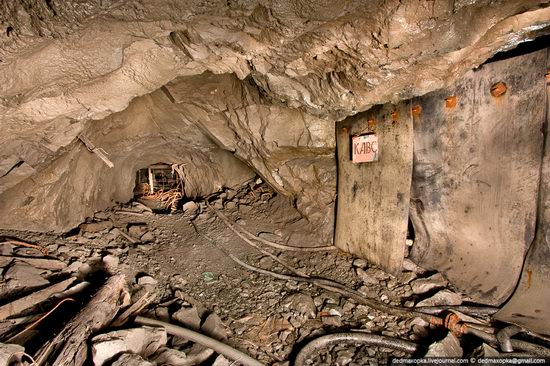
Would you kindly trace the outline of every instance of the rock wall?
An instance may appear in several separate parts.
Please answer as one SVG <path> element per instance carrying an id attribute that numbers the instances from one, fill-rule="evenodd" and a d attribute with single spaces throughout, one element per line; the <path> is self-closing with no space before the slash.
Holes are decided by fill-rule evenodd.
<path id="1" fill-rule="evenodd" d="M 77 2 L 26 0 L 0 3 L 0 67 L 0 227 L 45 230 L 63 230 L 109 202 L 127 197 L 129 183 L 103 167 L 74 140 L 84 130 L 98 145 L 111 152 L 116 165 L 134 169 L 158 158 L 194 156 L 202 167 L 207 160 L 214 170 L 222 169 L 218 154 L 228 150 L 267 180 L 279 192 L 295 197 L 298 208 L 330 238 L 335 195 L 334 122 L 368 109 L 372 105 L 420 95 L 447 85 L 497 52 L 512 48 L 519 43 L 548 32 L 550 16 L 549 0 L 449 1 L 426 2 L 417 0 L 337 1 L 311 0 L 255 1 L 85 0 Z M 160 100 L 171 116 L 164 132 L 144 134 L 138 120 L 148 114 L 145 101 Z M 83 187 L 77 187 L 79 171 L 90 173 Z M 139 116 L 126 111 L 144 107 Z M 147 128 L 159 121 L 153 114 Z M 211 173 L 221 179 L 229 175 Z"/>
<path id="2" fill-rule="evenodd" d="M 75 140 L 65 147 L 48 166 L 0 195 L 0 214 L 2 226 L 22 230 L 45 231 L 66 231 L 78 225 L 85 218 L 118 202 L 126 202 L 132 198 L 137 170 L 159 162 L 184 164 L 191 189 L 186 191 L 198 196 L 203 196 L 217 191 L 222 187 L 231 187 L 239 185 L 254 176 L 254 172 L 228 152 L 219 148 L 194 125 L 184 121 L 163 92 L 157 92 L 135 99 L 126 110 L 87 125 L 83 132 L 96 146 L 104 149 L 115 166 L 111 169 L 86 148 L 80 140 Z"/>

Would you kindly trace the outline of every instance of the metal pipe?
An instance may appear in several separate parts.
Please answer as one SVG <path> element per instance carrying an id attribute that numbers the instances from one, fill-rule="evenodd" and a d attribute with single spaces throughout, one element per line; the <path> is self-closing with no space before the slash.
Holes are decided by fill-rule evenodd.
<path id="1" fill-rule="evenodd" d="M 306 361 L 317 351 L 338 344 L 365 344 L 373 346 L 388 348 L 409 353 L 413 353 L 423 348 L 422 346 L 412 342 L 407 341 L 384 336 L 362 333 L 351 333 L 339 333 L 322 336 L 313 340 L 303 347 L 299 352 L 294 363 L 295 366 L 301 366 L 306 365 Z"/>
<path id="2" fill-rule="evenodd" d="M 507 327 L 500 330 L 496 335 L 497 340 L 502 351 L 508 353 L 514 351 L 511 341 L 511 337 L 521 332 L 522 328 L 516 325 L 512 325 Z"/>
<path id="3" fill-rule="evenodd" d="M 522 351 L 539 356 L 550 357 L 550 349 L 543 346 L 525 341 L 513 339 L 510 339 L 511 345 L 514 351 Z M 486 343 L 494 345 L 499 345 L 500 343 L 495 335 L 484 332 L 480 330 L 471 328 L 472 327 L 467 326 L 464 333 L 466 334 L 473 335 L 485 341 Z"/>

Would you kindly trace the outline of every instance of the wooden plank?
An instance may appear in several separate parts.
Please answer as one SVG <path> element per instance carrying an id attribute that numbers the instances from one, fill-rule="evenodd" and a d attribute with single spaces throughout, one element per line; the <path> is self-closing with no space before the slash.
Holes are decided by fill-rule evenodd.
<path id="1" fill-rule="evenodd" d="M 415 146 L 411 214 L 416 236 L 411 257 L 422 266 L 443 272 L 453 284 L 475 300 L 498 306 L 510 296 L 518 280 L 526 252 L 533 240 L 535 231 L 536 205 L 542 152 L 544 112 L 546 57 L 544 51 L 492 63 L 470 72 L 458 82 L 449 88 L 415 99 L 412 104 L 421 106 L 421 114 L 415 118 L 414 142 Z M 507 84 L 507 93 L 498 97 L 491 95 L 491 86 L 500 81 Z M 445 98 L 456 96 L 456 101 Z"/>
<path id="2" fill-rule="evenodd" d="M 512 297 L 506 304 L 494 317 L 498 320 L 515 324 L 543 334 L 550 335 L 550 213 L 550 137 L 547 124 L 545 125 L 546 131 L 545 153 L 543 158 L 542 173 L 539 198 L 538 222 L 536 236 L 527 256 L 519 284 Z M 550 80 L 547 85 L 547 115 L 546 120 L 550 122 Z M 550 70 L 550 56 L 547 63 Z"/>
<path id="3" fill-rule="evenodd" d="M 38 291 L 32 293 L 0 307 L 0 320 L 3 320 L 11 316 L 18 314 L 23 311 L 44 301 L 54 294 L 63 291 L 76 280 L 75 276 Z"/>
<path id="4" fill-rule="evenodd" d="M 338 159 L 338 195 L 335 237 L 335 245 L 345 251 L 366 259 L 392 274 L 398 274 L 401 270 L 405 251 L 412 170 L 413 140 L 413 128 L 409 102 L 402 102 L 396 105 L 389 104 L 376 107 L 366 112 L 337 123 L 336 128 Z M 374 131 L 378 138 L 378 161 L 357 164 L 351 161 L 351 136 L 364 134 Z"/>

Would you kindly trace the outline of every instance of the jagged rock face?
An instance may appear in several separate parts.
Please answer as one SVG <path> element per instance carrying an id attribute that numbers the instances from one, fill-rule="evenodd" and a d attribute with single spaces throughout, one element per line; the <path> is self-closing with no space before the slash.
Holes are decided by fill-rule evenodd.
<path id="1" fill-rule="evenodd" d="M 157 159 L 174 161 L 194 157 L 213 166 L 212 181 L 227 183 L 231 180 L 216 162 L 222 149 L 233 153 L 281 193 L 296 197 L 298 208 L 329 237 L 332 227 L 335 193 L 334 122 L 375 105 L 419 95 L 446 85 L 494 54 L 545 32 L 550 23 L 549 0 L 469 1 L 299 1 L 172 1 L 166 0 L 104 1 L 26 1 L 1 2 L 1 22 L 4 28 L 0 40 L 0 169 L 0 226 L 62 231 L 113 200 L 128 199 L 131 171 Z M 75 137 L 83 131 L 95 139 L 95 143 L 112 153 L 117 166 L 108 174 L 94 156 L 89 156 Z M 166 111 L 165 121 L 154 134 L 140 134 L 137 115 L 123 110 L 143 109 L 145 115 L 149 104 Z M 95 173 L 87 176 L 88 192 L 73 190 L 70 199 L 59 196 L 78 183 L 82 158 Z M 152 115 L 146 127 L 152 129 L 157 119 Z M 9 161 L 18 161 L 16 170 Z M 68 208 L 83 204 L 86 208 Z"/>

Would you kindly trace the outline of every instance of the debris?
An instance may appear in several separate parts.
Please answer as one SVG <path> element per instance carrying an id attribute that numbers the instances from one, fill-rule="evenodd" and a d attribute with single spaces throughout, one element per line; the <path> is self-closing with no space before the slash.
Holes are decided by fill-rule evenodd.
<path id="1" fill-rule="evenodd" d="M 130 285 L 131 294 L 122 289 L 122 295 L 112 295 L 120 311 L 112 322 L 106 321 L 101 329 L 76 338 L 76 342 L 91 344 L 91 336 L 139 326 L 141 316 L 145 315 L 193 329 L 201 335 L 228 342 L 265 363 L 281 366 L 288 366 L 296 345 L 324 334 L 361 327 L 361 331 L 396 338 L 425 342 L 434 339 L 433 328 L 439 326 L 479 337 L 492 346 L 496 345 L 496 330 L 489 325 L 489 313 L 472 306 L 440 306 L 412 308 L 419 297 L 411 287 L 428 286 L 445 281 L 442 277 L 422 275 L 423 270 L 407 271 L 395 278 L 363 260 L 341 252 L 297 253 L 281 249 L 275 256 L 290 268 L 296 267 L 305 272 L 303 276 L 290 275 L 270 256 L 258 253 L 252 248 L 232 246 L 233 233 L 205 209 L 206 203 L 200 202 L 202 214 L 192 218 L 194 225 L 200 225 L 201 231 L 196 235 L 188 215 L 144 215 L 138 206 L 119 205 L 141 217 L 137 218 L 114 214 L 117 208 L 95 215 L 95 220 L 113 220 L 113 229 L 83 236 L 60 237 L 48 234 L 20 234 L 24 238 L 31 238 L 42 243 L 61 260 L 45 258 L 37 248 L 18 248 L 8 243 L 0 243 L 0 264 L 6 267 L 16 265 L 31 266 L 34 260 L 51 261 L 56 269 L 32 270 L 51 281 L 78 271 L 78 278 L 92 282 L 102 279 L 105 271 L 128 273 L 135 279 Z M 41 341 L 50 324 L 59 321 L 59 325 L 51 327 L 55 337 L 65 331 L 62 325 L 73 322 L 81 316 L 73 313 L 88 295 L 78 293 L 90 283 L 78 282 L 73 287 L 54 293 L 40 304 L 0 322 L 0 333 L 5 343 L 25 343 L 40 331 L 42 336 L 32 338 L 33 342 Z M 303 228 L 306 223 L 291 215 L 280 221 L 264 220 L 266 205 L 258 204 L 262 191 L 253 196 L 237 190 L 229 202 L 229 191 L 218 194 L 226 210 L 232 203 L 250 206 L 253 212 L 244 223 L 236 209 L 228 213 L 240 233 L 261 245 L 263 240 L 298 245 L 314 243 Z M 123 350 L 109 359 L 108 364 L 148 366 L 157 364 L 190 365 L 204 362 L 224 365 L 241 364 L 228 357 L 214 355 L 212 349 L 181 336 L 171 334 L 166 345 L 161 345 L 154 354 L 145 357 Z M 403 357 L 406 352 L 373 346 L 347 345 L 328 346 L 312 364 L 386 364 L 390 357 Z M 48 341 L 38 349 L 38 356 L 43 364 L 53 364 L 65 345 L 74 344 L 71 340 L 60 338 L 55 343 Z M 153 240 L 148 244 L 128 245 L 118 232 L 128 230 L 143 242 Z M 458 314 L 461 321 L 455 326 L 437 314 Z M 243 277 L 241 269 L 234 270 L 228 258 L 253 272 Z M 254 268 L 227 251 L 234 250 L 241 256 L 259 265 Z M 488 333 L 487 339 L 469 331 L 469 327 Z M 203 231 L 220 241 L 208 248 L 202 246 L 212 242 Z M 435 287 L 422 294 L 427 298 L 442 287 Z M 268 204 L 276 207 L 280 202 L 275 194 Z M 73 300 L 77 301 L 54 312 L 55 307 Z M 518 339 L 512 339 L 515 352 L 521 350 Z M 256 235 L 243 234 L 242 225 Z M 43 324 L 37 322 L 47 316 L 50 322 Z M 92 364 L 92 359 L 86 359 L 85 364 Z M 469 317 L 455 310 L 474 315 Z M 220 248 L 225 255 L 218 255 Z"/>
<path id="2" fill-rule="evenodd" d="M 371 275 L 370 276 L 367 272 L 360 268 L 357 268 L 356 271 L 357 275 L 365 285 L 377 285 L 379 284 L 379 280 L 378 280 Z"/>
<path id="3" fill-rule="evenodd" d="M 310 318 L 315 318 L 317 311 L 313 298 L 311 296 L 301 293 L 296 293 L 288 296 L 282 301 L 282 305 L 303 315 Z"/>
<path id="4" fill-rule="evenodd" d="M 353 261 L 353 266 L 363 269 L 365 269 L 367 267 L 368 263 L 365 259 L 359 258 L 358 258 Z"/>
<path id="5" fill-rule="evenodd" d="M 202 275 L 205 282 L 209 283 L 217 280 L 217 276 L 214 273 L 210 272 L 203 272 Z"/>
<path id="6" fill-rule="evenodd" d="M 148 361 L 143 358 L 139 355 L 130 353 L 126 353 L 118 357 L 116 361 L 111 364 L 111 366 L 155 366 L 155 364 Z"/>
<path id="7" fill-rule="evenodd" d="M 415 306 L 419 307 L 424 306 L 449 305 L 460 305 L 462 302 L 462 298 L 460 295 L 450 291 L 451 290 L 441 290 L 431 297 L 420 302 Z"/>
<path id="8" fill-rule="evenodd" d="M 114 274 L 118 268 L 119 262 L 119 258 L 115 256 L 111 255 L 105 255 L 102 260 L 104 264 L 105 268 L 109 273 Z"/>
<path id="9" fill-rule="evenodd" d="M 134 244 L 139 243 L 139 240 L 136 239 L 130 236 L 117 228 L 114 229 L 110 231 L 118 236 L 118 235 L 122 236 L 131 243 Z"/>
<path id="10" fill-rule="evenodd" d="M 264 366 L 263 364 L 240 351 L 237 350 L 223 343 L 201 334 L 187 329 L 175 326 L 174 325 L 138 316 L 136 319 L 137 324 L 153 326 L 159 326 L 164 327 L 169 334 L 188 339 L 204 346 L 210 348 L 216 352 L 225 356 L 232 360 L 238 361 L 245 366 Z"/>
<path id="11" fill-rule="evenodd" d="M 146 225 L 136 224 L 138 225 L 130 225 L 128 228 L 128 233 L 130 236 L 139 238 L 147 232 L 147 228 Z"/>
<path id="12" fill-rule="evenodd" d="M 196 307 L 181 307 L 178 311 L 172 314 L 172 319 L 173 319 L 187 328 L 194 330 L 199 330 L 200 328 L 201 319 L 198 314 Z"/>
<path id="13" fill-rule="evenodd" d="M 413 272 L 403 272 L 400 277 L 400 282 L 404 284 L 408 284 L 417 277 L 415 273 Z"/>
<path id="14" fill-rule="evenodd" d="M 186 354 L 183 352 L 171 348 L 161 347 L 157 352 L 152 359 L 157 365 L 183 366 L 187 366 L 194 365 L 194 363 L 191 363 Z"/>
<path id="15" fill-rule="evenodd" d="M 51 309 L 46 313 L 42 315 L 35 321 L 31 324 L 27 326 L 20 332 L 13 336 L 8 339 L 8 342 L 13 342 L 19 344 L 23 344 L 28 337 L 33 337 L 28 335 L 32 333 L 33 328 L 37 326 L 41 322 L 51 314 L 63 304 L 67 302 L 74 302 L 75 300 L 71 298 L 65 298 L 59 302 Z"/>
<path id="16" fill-rule="evenodd" d="M 414 294 L 422 294 L 434 289 L 445 287 L 449 283 L 439 272 L 427 278 L 422 278 L 414 280 L 410 283 L 412 290 Z"/>
<path id="17" fill-rule="evenodd" d="M 93 361 L 95 366 L 101 366 L 118 354 L 131 352 L 139 355 L 143 357 L 147 357 L 155 353 L 159 348 L 167 343 L 167 337 L 166 330 L 162 328 L 143 326 L 143 327 L 120 330 L 98 335 L 92 338 L 92 351 Z"/>
<path id="18" fill-rule="evenodd" d="M 287 330 L 294 330 L 293 326 L 291 325 L 289 321 L 280 316 L 272 316 L 267 319 L 259 328 L 257 335 L 258 335 L 258 340 L 264 344 L 270 343 L 270 341 L 275 339 L 279 332 Z"/>
<path id="19" fill-rule="evenodd" d="M 41 251 L 43 255 L 48 255 L 48 253 L 47 249 L 40 245 L 36 244 L 28 243 L 24 241 L 18 240 L 7 240 L 2 243 L 3 244 L 10 244 L 18 246 L 22 246 L 37 249 Z"/>
<path id="20" fill-rule="evenodd" d="M 77 279 L 71 276 L 71 278 L 50 286 L 46 288 L 32 293 L 0 307 L 0 320 L 2 320 L 17 314 L 42 302 L 54 294 L 64 290 Z"/>
<path id="21" fill-rule="evenodd" d="M 154 236 L 151 232 L 147 232 L 141 236 L 141 242 L 146 243 L 154 241 Z"/>
<path id="22" fill-rule="evenodd" d="M 410 271 L 415 273 L 420 274 L 425 272 L 425 270 L 409 259 L 408 258 L 404 258 L 403 265 L 403 270 L 406 271 Z"/>
<path id="23" fill-rule="evenodd" d="M 199 209 L 199 207 L 195 202 L 191 201 L 190 201 L 183 204 L 182 209 L 185 214 L 191 215 L 195 215 Z"/>
<path id="24" fill-rule="evenodd" d="M 0 263 L 3 263 L 0 267 L 5 267 L 4 263 L 9 264 L 10 263 L 15 260 L 17 261 L 26 263 L 36 268 L 51 270 L 61 270 L 67 267 L 65 263 L 61 261 L 53 259 L 37 258 L 16 256 L 12 256 L 0 255 Z"/>
<path id="25" fill-rule="evenodd" d="M 215 360 L 212 365 L 213 366 L 232 366 L 232 362 L 231 362 L 226 358 L 222 355 L 219 355 Z"/>
<path id="26" fill-rule="evenodd" d="M 154 286 L 158 284 L 158 281 L 154 278 L 150 276 L 142 276 L 137 279 L 137 283 L 140 285 L 152 285 Z"/>
<path id="27" fill-rule="evenodd" d="M 103 286 L 88 303 L 63 329 L 40 354 L 36 361 L 40 364 L 52 353 L 57 354 L 53 364 L 57 366 L 79 365 L 83 364 L 87 357 L 87 342 L 88 338 L 91 334 L 96 333 L 110 323 L 113 318 L 116 314 L 120 306 L 119 301 L 120 295 L 126 282 L 124 275 L 116 275 L 109 278 Z"/>
<path id="28" fill-rule="evenodd" d="M 153 210 L 151 208 L 147 206 L 142 203 L 138 202 L 134 202 L 133 201 L 132 206 L 138 209 L 142 212 L 154 213 L 153 212 Z"/>
<path id="29" fill-rule="evenodd" d="M 129 307 L 110 324 L 114 327 L 120 326 L 126 323 L 129 317 L 137 314 L 144 308 L 153 301 L 156 296 L 153 292 L 153 294 L 145 290 L 142 296 Z"/>
<path id="30" fill-rule="evenodd" d="M 0 343 L 0 366 L 9 366 L 19 364 L 22 360 L 25 355 L 25 348 L 17 344 L 4 344 Z"/>
<path id="31" fill-rule="evenodd" d="M 201 330 L 207 335 L 217 340 L 221 341 L 227 339 L 227 332 L 225 326 L 218 315 L 212 312 L 206 319 L 202 325 Z"/>
<path id="32" fill-rule="evenodd" d="M 82 232 L 92 233 L 96 233 L 112 229 L 114 226 L 113 222 L 112 222 L 108 220 L 105 221 L 81 224 L 79 227 L 80 228 Z"/>
<path id="33" fill-rule="evenodd" d="M 341 317 L 336 315 L 328 315 L 330 316 L 325 316 L 321 318 L 322 322 L 327 325 L 333 327 L 340 327 L 343 325 Z"/>
<path id="34" fill-rule="evenodd" d="M 25 264 L 17 264 L 17 263 L 8 268 L 8 269 L 4 275 L 4 278 L 8 280 L 8 287 L 13 288 L 35 288 L 47 285 L 49 284 L 49 281 L 43 278 L 41 275 L 43 271 L 32 266 Z"/>
<path id="35" fill-rule="evenodd" d="M 456 336 L 449 331 L 445 338 L 440 341 L 434 343 L 430 345 L 428 351 L 423 357 L 452 357 L 459 358 L 463 356 L 463 351 L 459 341 Z"/>

